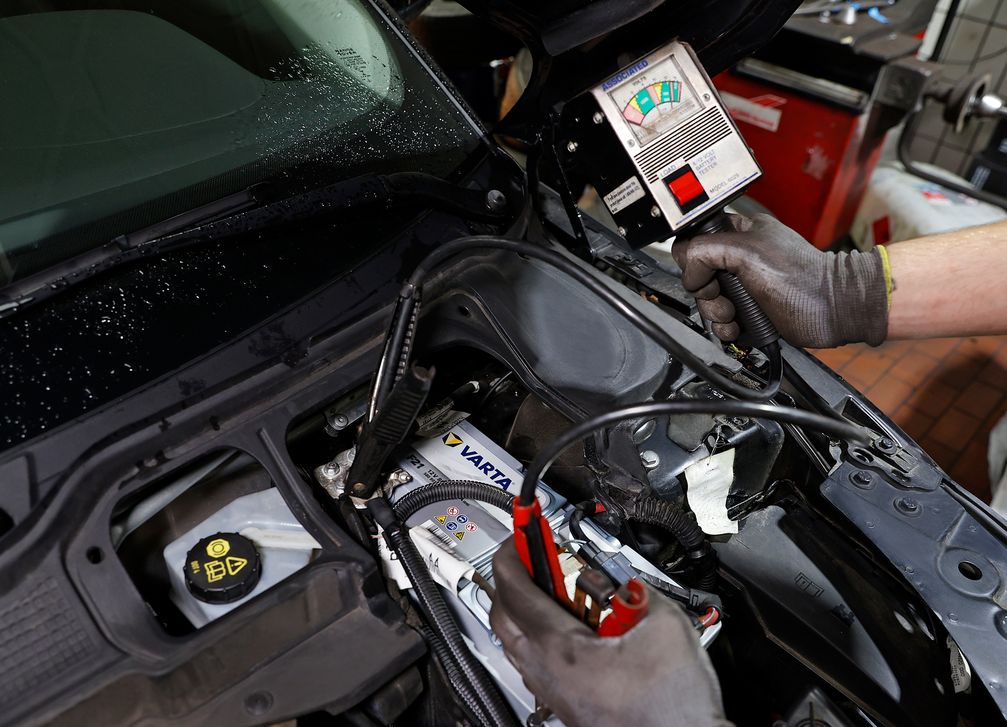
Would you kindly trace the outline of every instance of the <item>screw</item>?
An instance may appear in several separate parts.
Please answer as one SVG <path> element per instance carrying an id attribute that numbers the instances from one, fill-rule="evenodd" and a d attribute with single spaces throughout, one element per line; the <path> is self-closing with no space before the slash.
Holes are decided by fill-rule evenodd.
<path id="1" fill-rule="evenodd" d="M 882 437 L 877 443 L 878 449 L 884 452 L 890 452 L 895 450 L 896 448 L 895 442 L 891 439 L 887 437 Z"/>
<path id="2" fill-rule="evenodd" d="M 600 112 L 595 112 L 592 117 L 593 123 L 598 124 L 602 124 L 604 120 L 604 115 Z"/>
<path id="3" fill-rule="evenodd" d="M 616 229 L 620 235 L 621 236 L 625 238 L 627 233 L 627 231 L 625 227 L 620 226 Z"/>
<path id="4" fill-rule="evenodd" d="M 652 470 L 656 468 L 660 465 L 660 459 L 657 453 L 651 450 L 646 450 L 640 453 L 641 462 L 647 470 Z"/>
<path id="5" fill-rule="evenodd" d="M 919 503 L 911 497 L 906 496 L 898 499 L 895 503 L 896 509 L 907 515 L 915 515 L 919 513 L 920 509 Z"/>
<path id="6" fill-rule="evenodd" d="M 655 205 L 651 207 L 650 213 L 652 217 L 657 218 L 661 217 L 662 213 L 659 207 Z"/>
<path id="7" fill-rule="evenodd" d="M 340 468 L 338 464 L 333 461 L 322 466 L 320 473 L 325 479 L 334 479 L 338 475 Z"/>
<path id="8" fill-rule="evenodd" d="M 343 414 L 339 414 L 334 416 L 332 420 L 332 426 L 334 429 L 341 430 L 346 428 L 349 424 L 349 418 Z"/>
<path id="9" fill-rule="evenodd" d="M 577 152 L 578 147 L 578 143 L 575 141 L 569 141 L 566 146 L 566 150 L 571 153 Z"/>
<path id="10" fill-rule="evenodd" d="M 873 484 L 873 476 L 871 472 L 858 470 L 850 474 L 850 479 L 855 485 L 864 489 L 870 488 Z"/>
<path id="11" fill-rule="evenodd" d="M 487 191 L 485 203 L 487 209 L 494 212 L 498 212 L 505 209 L 507 200 L 505 195 L 501 191 L 494 189 Z"/>

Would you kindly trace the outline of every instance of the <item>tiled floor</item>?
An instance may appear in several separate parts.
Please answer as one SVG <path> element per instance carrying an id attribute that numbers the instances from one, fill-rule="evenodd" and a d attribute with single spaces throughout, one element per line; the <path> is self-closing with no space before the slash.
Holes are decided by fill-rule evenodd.
<path id="1" fill-rule="evenodd" d="M 988 435 L 993 426 L 1007 411 L 1007 336 L 888 342 L 877 348 L 855 345 L 815 352 L 818 357 L 861 391 L 921 445 L 939 465 L 961 484 L 988 502 L 990 493 L 986 454 Z"/>

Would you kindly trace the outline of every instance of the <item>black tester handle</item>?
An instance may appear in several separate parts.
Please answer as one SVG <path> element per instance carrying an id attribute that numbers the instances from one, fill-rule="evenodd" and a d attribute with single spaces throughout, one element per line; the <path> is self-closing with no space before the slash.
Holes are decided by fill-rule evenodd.
<path id="1" fill-rule="evenodd" d="M 778 340 L 780 336 L 774 325 L 745 288 L 736 275 L 727 271 L 717 271 L 716 277 L 722 294 L 731 301 L 735 308 L 735 319 L 741 331 L 737 343 L 761 349 Z M 706 222 L 697 230 L 697 234 L 710 234 L 734 230 L 726 214 L 722 212 Z"/>

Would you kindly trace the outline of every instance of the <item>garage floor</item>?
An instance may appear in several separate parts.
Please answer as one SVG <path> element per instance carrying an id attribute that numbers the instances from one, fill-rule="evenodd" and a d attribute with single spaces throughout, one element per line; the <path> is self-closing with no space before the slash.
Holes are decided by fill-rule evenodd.
<path id="1" fill-rule="evenodd" d="M 1007 336 L 888 342 L 875 349 L 861 344 L 817 351 L 816 355 L 867 396 L 925 449 L 943 469 L 961 484 L 986 501 L 991 498 L 986 456 L 988 433 L 1007 410 Z"/>

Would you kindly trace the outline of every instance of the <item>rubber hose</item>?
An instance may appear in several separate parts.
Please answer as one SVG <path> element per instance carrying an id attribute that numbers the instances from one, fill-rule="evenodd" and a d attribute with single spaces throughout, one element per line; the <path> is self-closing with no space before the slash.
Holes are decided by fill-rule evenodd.
<path id="1" fill-rule="evenodd" d="M 404 522 L 422 508 L 438 502 L 463 499 L 478 501 L 492 505 L 511 513 L 513 504 L 514 496 L 497 487 L 476 481 L 454 480 L 433 483 L 410 492 L 395 504 L 393 508 L 396 517 L 400 522 Z"/>
<path id="2" fill-rule="evenodd" d="M 439 635 L 450 656 L 448 663 L 452 663 L 460 669 L 460 678 L 454 685 L 477 718 L 494 727 L 516 727 L 516 722 L 504 698 L 493 680 L 466 645 L 447 605 L 416 546 L 408 535 L 407 528 L 397 527 L 387 531 L 390 545 L 397 555 L 409 579 L 432 630 Z"/>
<path id="3" fill-rule="evenodd" d="M 699 575 L 697 586 L 704 590 L 709 590 L 716 581 L 715 554 L 708 542 L 704 532 L 684 511 L 661 499 L 647 497 L 635 501 L 635 508 L 626 515 L 630 521 L 654 525 L 671 533 L 683 547 Z"/>

